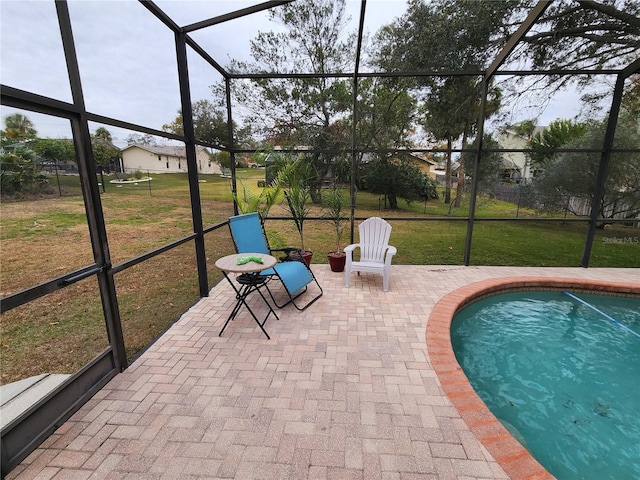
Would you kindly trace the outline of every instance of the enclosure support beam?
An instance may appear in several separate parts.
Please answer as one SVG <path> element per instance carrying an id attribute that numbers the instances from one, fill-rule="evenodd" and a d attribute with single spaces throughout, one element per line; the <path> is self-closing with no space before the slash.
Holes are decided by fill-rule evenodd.
<path id="1" fill-rule="evenodd" d="M 640 61 L 636 61 L 631 65 L 636 67 L 626 69 L 618 75 L 614 90 L 611 107 L 604 139 L 604 143 L 592 201 L 590 217 L 588 229 L 585 238 L 581 263 L 582 267 L 587 268 L 589 265 L 591 253 L 599 216 L 600 205 L 604 197 L 605 188 L 609 166 L 611 162 L 611 155 L 617 126 L 618 116 L 620 111 L 624 89 L 624 83 L 627 77 L 640 69 Z"/>
<path id="2" fill-rule="evenodd" d="M 487 75 L 482 79 L 482 92 L 480 112 L 479 114 L 477 132 L 477 145 L 476 154 L 473 165 L 473 171 L 469 210 L 469 216 L 467 226 L 467 231 L 465 239 L 465 246 L 463 262 L 465 266 L 470 266 L 473 229 L 475 216 L 476 200 L 478 189 L 478 177 L 477 173 L 479 170 L 483 149 L 484 122 L 486 107 L 486 103 L 488 92 L 488 83 L 491 77 Z"/>
<path id="3" fill-rule="evenodd" d="M 492 63 L 488 68 L 486 73 L 487 77 L 493 76 L 506 60 L 507 58 L 522 40 L 522 39 L 538 20 L 550 5 L 552 0 L 539 0 L 537 4 L 532 8 L 527 17 L 520 25 L 519 27 L 509 39 L 506 44 L 498 54 Z"/>
<path id="4" fill-rule="evenodd" d="M 67 2 L 56 2 L 56 6 L 73 101 L 80 114 L 71 119 L 71 123 L 77 159 L 94 259 L 99 269 L 97 276 L 108 336 L 113 352 L 116 368 L 123 370 L 127 364 L 123 333 L 111 263 L 110 254 L 97 177 L 96 162 L 93 154 L 87 114 L 84 99 L 79 68 Z"/>
<path id="5" fill-rule="evenodd" d="M 359 72 L 360 56 L 363 38 L 364 25 L 364 21 L 366 10 L 366 0 L 361 0 L 361 6 L 355 63 L 353 77 L 353 100 L 352 123 L 351 161 L 350 196 L 350 243 L 354 244 L 355 226 L 356 190 L 355 180 L 357 173 L 357 154 L 356 145 L 357 141 L 356 137 L 357 127 L 357 108 L 358 86 L 358 76 Z"/>
<path id="6" fill-rule="evenodd" d="M 292 2 L 293 0 L 271 0 L 263 3 L 242 9 L 229 13 L 191 24 L 183 27 L 183 32 L 190 32 L 229 21 L 235 19 L 266 10 Z"/>
<path id="7" fill-rule="evenodd" d="M 234 200 L 233 206 L 234 210 L 234 216 L 239 214 L 238 204 L 236 200 L 238 192 L 237 185 L 236 162 L 235 158 L 236 146 L 233 141 L 233 121 L 231 101 L 231 82 L 228 76 L 225 80 L 226 107 L 227 113 L 227 121 L 228 145 L 230 157 L 231 183 L 232 196 Z"/>
<path id="8" fill-rule="evenodd" d="M 0 470 L 2 478 L 87 401 L 111 378 L 126 367 L 126 355 L 106 232 L 88 123 L 88 117 L 84 101 L 68 6 L 66 1 L 56 1 L 55 5 L 73 100 L 73 113 L 69 114 L 70 119 L 92 250 L 95 264 L 76 276 L 66 277 L 65 281 L 70 283 L 83 279 L 85 274 L 96 274 L 106 328 L 110 347 L 61 385 L 4 428 L 1 433 L 1 459 Z M 46 294 L 46 290 L 40 290 L 40 294 Z"/>
<path id="9" fill-rule="evenodd" d="M 489 83 L 498 70 L 506 60 L 509 55 L 516 47 L 522 39 L 538 20 L 549 6 L 551 2 L 550 0 L 539 0 L 529 13 L 516 32 L 511 36 L 502 50 L 500 51 L 483 76 L 481 106 L 478 120 L 477 135 L 477 145 L 476 156 L 474 160 L 471 194 L 469 212 L 469 217 L 465 242 L 464 258 L 463 262 L 466 267 L 470 264 L 473 229 L 475 216 L 476 200 L 478 189 L 478 173 L 483 151 L 484 121 L 485 117 L 487 97 L 489 89 Z"/>
<path id="10" fill-rule="evenodd" d="M 207 297 L 209 292 L 208 283 L 206 255 L 204 241 L 202 210 L 200 199 L 200 189 L 198 179 L 198 169 L 196 153 L 195 133 L 190 91 L 186 44 L 186 34 L 178 31 L 175 35 L 177 64 L 183 123 L 183 131 L 185 138 L 185 146 L 192 217 L 196 258 L 199 283 L 200 297 Z"/>

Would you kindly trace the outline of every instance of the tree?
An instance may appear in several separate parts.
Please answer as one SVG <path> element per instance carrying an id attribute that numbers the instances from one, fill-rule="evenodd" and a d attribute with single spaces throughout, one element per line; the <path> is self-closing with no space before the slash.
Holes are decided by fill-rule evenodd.
<path id="1" fill-rule="evenodd" d="M 622 214 L 625 218 L 635 218 L 640 212 L 640 156 L 636 153 L 640 146 L 640 132 L 637 125 L 637 118 L 624 111 L 619 117 L 613 149 L 627 150 L 612 154 L 603 197 L 598 209 L 600 218 L 611 218 Z M 569 152 L 561 153 L 549 160 L 543 173 L 534 179 L 533 185 L 537 198 L 537 205 L 544 210 L 555 211 L 565 209 L 575 214 L 581 214 L 570 200 L 571 197 L 594 199 L 596 180 L 602 153 L 597 152 Z M 563 147 L 569 149 L 601 149 L 607 124 L 606 119 L 601 122 L 591 122 L 586 124 L 582 135 L 568 142 Z"/>
<path id="2" fill-rule="evenodd" d="M 307 156 L 313 172 L 309 182 L 310 193 L 314 202 L 321 202 L 320 188 L 329 171 L 337 152 L 349 146 L 347 132 L 339 121 L 349 109 L 351 97 L 349 85 L 345 80 L 320 76 L 313 78 L 279 78 L 233 83 L 234 93 L 242 104 L 252 111 L 249 120 L 255 129 L 267 137 L 276 140 L 278 145 L 293 147 L 311 147 L 315 152 Z M 284 32 L 259 32 L 251 44 L 252 63 L 232 61 L 230 68 L 233 72 L 252 71 L 274 72 L 282 74 L 296 72 L 323 74 L 345 71 L 352 63 L 355 35 L 343 35 L 346 24 L 345 11 L 345 0 L 302 0 L 269 10 L 269 19 L 284 26 Z M 214 93 L 221 93 L 221 85 L 214 86 Z"/>
<path id="3" fill-rule="evenodd" d="M 7 143 L 15 143 L 36 138 L 37 133 L 32 122 L 24 114 L 16 113 L 5 117 L 5 129 L 3 133 L 4 137 L 7 139 Z"/>
<path id="4" fill-rule="evenodd" d="M 445 173 L 446 177 L 444 202 L 448 204 L 451 200 L 452 179 L 451 172 L 453 143 L 461 137 L 461 148 L 465 151 L 468 147 L 468 140 L 476 131 L 476 126 L 480 116 L 481 104 L 481 85 L 472 77 L 449 77 L 440 85 L 433 87 L 424 104 L 425 113 L 423 122 L 424 128 L 432 134 L 436 140 L 446 142 L 446 164 Z M 485 109 L 485 118 L 492 115 L 499 109 L 501 94 L 498 89 L 492 89 L 489 93 Z M 457 207 L 463 192 L 466 166 L 460 163 L 458 171 L 455 205 Z"/>
<path id="5" fill-rule="evenodd" d="M 552 2 L 538 23 L 538 27 L 527 34 L 523 40 L 528 47 L 519 54 L 533 61 L 533 68 L 558 69 L 578 69 L 586 67 L 597 69 L 613 68 L 628 65 L 637 58 L 637 53 L 640 48 L 640 3 L 634 0 L 611 0 L 607 1 L 581 0 L 578 5 L 566 2 Z M 558 77 L 548 76 L 549 82 L 558 82 Z"/>
<path id="6" fill-rule="evenodd" d="M 194 131 L 196 140 L 230 148 L 229 142 L 228 125 L 226 111 L 206 99 L 202 99 L 192 103 L 192 111 L 194 126 Z M 240 129 L 234 124 L 234 144 L 241 146 L 246 146 L 252 144 L 251 133 L 251 127 L 247 126 Z M 164 131 L 173 133 L 179 135 L 184 135 L 182 111 L 178 110 L 177 116 L 173 122 L 161 126 Z"/>
<path id="7" fill-rule="evenodd" d="M 127 136 L 126 141 L 128 146 L 135 145 L 157 146 L 157 142 L 153 136 L 149 134 L 131 134 Z"/>
<path id="8" fill-rule="evenodd" d="M 470 2 L 462 0 L 438 0 L 428 3 L 417 0 L 412 0 L 405 15 L 393 24 L 385 28 L 380 36 L 382 46 L 376 61 L 386 70 L 428 71 L 452 70 L 477 72 L 483 70 L 503 40 L 503 23 L 517 5 L 515 1 L 493 2 Z M 415 77 L 414 85 L 418 90 L 422 99 L 423 127 L 437 141 L 447 142 L 445 203 L 449 203 L 451 196 L 451 167 L 453 143 L 461 138 L 462 150 L 466 149 L 469 139 L 475 133 L 480 116 L 483 87 L 481 77 L 476 75 L 460 76 L 437 76 Z M 501 91 L 490 84 L 484 113 L 486 119 L 498 111 L 501 101 Z M 456 198 L 460 198 L 464 185 L 465 171 L 459 171 Z"/>
<path id="9" fill-rule="evenodd" d="M 410 136 L 415 130 L 415 122 L 417 114 L 416 100 L 409 92 L 409 85 L 404 79 L 382 78 L 365 78 L 359 83 L 357 110 L 357 142 L 360 147 L 366 149 L 392 149 L 412 146 Z"/>
<path id="10" fill-rule="evenodd" d="M 640 74 L 631 75 L 623 97 L 622 107 L 631 115 L 637 118 L 640 118 Z"/>
<path id="11" fill-rule="evenodd" d="M 531 10 L 532 2 L 523 0 L 495 1 L 436 0 L 432 2 L 421 0 L 411 0 L 406 13 L 400 20 L 387 28 L 389 37 L 394 41 L 384 43 L 382 50 L 387 70 L 403 71 L 442 70 L 484 70 Z M 580 0 L 576 2 L 552 2 L 533 28 L 524 37 L 519 46 L 508 58 L 513 65 L 530 65 L 533 70 L 572 69 L 588 68 L 595 71 L 626 66 L 636 59 L 640 44 L 640 2 L 633 0 Z M 520 77 L 520 87 L 509 95 L 522 96 L 543 88 L 546 99 L 552 97 L 551 88 L 555 91 L 568 84 L 577 82 L 577 87 L 595 86 L 592 75 L 540 75 L 538 82 L 527 76 Z M 589 97 L 592 102 L 601 99 L 601 95 L 596 94 Z M 604 89 L 609 93 L 611 86 L 603 83 Z"/>
<path id="12" fill-rule="evenodd" d="M 495 186 L 501 183 L 504 169 L 504 157 L 500 152 L 492 151 L 500 148 L 499 143 L 489 134 L 485 134 L 483 138 L 483 148 L 491 151 L 484 151 L 477 169 L 474 173 L 477 178 L 478 192 L 490 195 L 493 191 Z M 476 156 L 475 150 L 477 147 L 477 139 L 470 146 L 470 151 L 464 152 L 461 156 L 460 161 L 463 166 L 465 171 L 473 171 L 473 166 Z"/>
<path id="13" fill-rule="evenodd" d="M 361 81 L 358 93 L 357 114 L 357 144 L 362 149 L 392 150 L 412 146 L 411 136 L 415 131 L 415 120 L 417 115 L 416 102 L 409 92 L 407 83 L 404 79 L 381 78 L 366 78 Z M 366 154 L 367 162 L 363 169 L 358 169 L 367 177 L 363 179 L 356 178 L 356 182 L 366 185 L 370 191 L 385 195 L 385 204 L 389 203 L 393 208 L 397 208 L 399 197 L 411 201 L 416 196 L 412 186 L 411 191 L 403 192 L 391 185 L 384 186 L 384 175 L 394 178 L 402 178 L 403 185 L 420 184 L 422 175 L 419 169 L 406 169 L 404 165 L 409 158 L 405 156 L 394 156 L 389 153 L 381 152 Z M 339 162 L 334 162 L 334 175 L 341 176 L 341 166 Z M 411 172 L 415 173 L 416 179 L 404 178 Z M 361 153 L 359 160 L 361 164 L 366 155 Z"/>
<path id="14" fill-rule="evenodd" d="M 520 63 L 529 64 L 533 70 L 576 69 L 587 69 L 596 71 L 626 67 L 639 57 L 637 53 L 640 49 L 640 3 L 636 0 L 580 0 L 576 2 L 552 2 L 538 21 L 535 28 L 524 36 L 518 49 L 514 52 L 512 60 L 515 64 Z M 579 91 L 589 86 L 590 92 L 582 97 L 584 102 L 599 110 L 599 101 L 610 95 L 611 85 L 606 81 L 598 81 L 604 77 L 585 74 L 579 75 L 542 75 L 535 81 L 522 76 L 517 83 L 522 86 L 513 95 L 522 96 L 541 89 L 542 97 L 550 98 L 556 91 L 570 85 Z M 528 5 L 523 1 L 523 8 Z"/>
<path id="15" fill-rule="evenodd" d="M 511 130 L 516 134 L 521 136 L 527 139 L 527 140 L 531 140 L 537 126 L 538 120 L 536 119 L 527 119 L 512 125 L 508 126 L 507 129 Z"/>
<path id="16" fill-rule="evenodd" d="M 231 156 L 229 152 L 225 151 L 221 151 L 212 155 L 215 162 L 219 164 L 222 168 L 231 169 Z"/>
<path id="17" fill-rule="evenodd" d="M 113 139 L 111 133 L 104 127 L 98 127 L 93 135 L 93 139 L 98 139 L 102 140 L 106 142 L 112 143 Z"/>
<path id="18" fill-rule="evenodd" d="M 95 161 L 97 166 L 109 170 L 118 168 L 120 155 L 120 149 L 112 143 L 112 137 L 109 131 L 103 127 L 99 127 L 91 137 L 92 148 Z"/>
<path id="19" fill-rule="evenodd" d="M 406 14 L 385 28 L 377 58 L 386 71 L 431 71 L 466 70 L 477 71 L 488 65 L 506 41 L 514 27 L 509 25 L 515 11 L 526 8 L 520 0 L 506 0 L 497 2 L 487 1 L 470 2 L 465 0 L 436 0 L 427 2 L 423 0 L 409 0 Z M 440 80 L 432 77 L 416 78 L 416 85 L 427 85 Z"/>
<path id="20" fill-rule="evenodd" d="M 586 128 L 586 124 L 564 119 L 559 119 L 550 123 L 546 129 L 533 135 L 529 142 L 529 146 L 533 151 L 527 154 L 530 158 L 532 167 L 534 171 L 544 169 L 553 159 L 557 154 L 554 150 L 564 146 L 583 135 Z"/>
<path id="21" fill-rule="evenodd" d="M 437 198 L 437 194 L 434 181 L 422 173 L 419 168 L 411 164 L 404 155 L 397 155 L 383 158 L 377 161 L 373 161 L 363 165 L 363 170 L 361 184 L 363 190 L 376 194 L 384 196 L 389 208 L 398 209 L 398 198 L 404 199 L 407 203 L 426 198 Z"/>
<path id="22" fill-rule="evenodd" d="M 25 146 L 21 146 L 9 151 L 3 151 L 0 157 L 0 189 L 4 195 L 16 195 L 26 193 L 34 193 L 47 189 L 47 177 L 40 170 L 37 160 L 37 154 L 31 149 Z"/>
<path id="23" fill-rule="evenodd" d="M 29 147 L 43 160 L 47 161 L 62 162 L 76 162 L 76 155 L 74 146 L 72 141 L 68 139 L 58 139 L 38 138 L 29 143 Z"/>

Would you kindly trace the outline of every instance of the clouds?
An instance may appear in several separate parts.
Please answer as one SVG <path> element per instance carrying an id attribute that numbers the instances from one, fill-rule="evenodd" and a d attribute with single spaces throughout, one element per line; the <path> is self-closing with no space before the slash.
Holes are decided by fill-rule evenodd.
<path id="1" fill-rule="evenodd" d="M 72 101 L 64 57 L 55 10 L 54 2 L 33 2 L 1 1 L 0 5 L 1 61 L 0 79 L 4 84 L 68 102 Z"/>
<path id="2" fill-rule="evenodd" d="M 157 129 L 172 121 L 180 107 L 174 35 L 138 1 L 126 0 L 78 1 L 70 0 L 68 4 L 87 111 Z M 71 94 L 54 1 L 31 1 L 1 0 L 0 5 L 2 51 L 1 80 L 3 84 L 71 103 Z M 268 12 L 261 12 L 193 32 L 189 34 L 221 65 L 226 66 L 230 59 L 250 60 L 250 42 L 259 31 L 275 27 L 268 20 Z M 156 2 L 178 25 L 183 26 L 261 3 L 254 0 L 180 1 L 160 0 Z M 189 55 L 192 101 L 205 98 L 212 99 L 210 86 L 222 78 L 209 64 L 190 51 Z M 405 0 L 374 0 L 368 3 L 366 29 L 372 32 L 406 10 Z M 27 112 L 41 135 L 56 138 L 69 135 L 68 122 Z M 349 29 L 356 31 L 360 12 L 360 0 L 347 0 L 347 11 L 352 18 Z M 16 110 L 2 107 L 2 118 Z"/>
<path id="3" fill-rule="evenodd" d="M 94 113 L 157 129 L 174 120 L 180 107 L 174 34 L 136 0 L 102 0 L 90 1 L 70 0 L 68 4 L 72 25 L 87 110 Z M 71 94 L 56 14 L 54 0 L 38 0 L 32 1 L 0 0 L 1 61 L 0 77 L 3 84 L 71 103 Z M 250 42 L 259 32 L 279 27 L 268 21 L 268 12 L 261 12 L 193 32 L 189 35 L 220 64 L 226 66 L 231 58 L 250 61 Z M 166 12 L 178 25 L 183 26 L 261 3 L 257 0 L 233 0 L 197 1 L 156 0 L 156 4 Z M 209 86 L 222 80 L 220 74 L 204 60 L 188 48 L 189 70 L 192 102 L 202 99 L 214 100 Z M 365 31 L 372 35 L 383 25 L 391 22 L 406 12 L 406 0 L 368 0 L 365 18 Z M 67 121 L 25 112 L 35 124 L 40 136 L 56 138 L 71 136 Z M 346 12 L 351 18 L 346 31 L 354 32 L 358 29 L 361 1 L 347 0 Z M 114 136 L 122 140 L 131 132 L 118 132 L 116 128 L 108 127 Z M 2 106 L 2 118 L 16 111 Z M 556 118 L 559 114 L 546 111 L 544 116 Z M 569 102 L 561 100 L 560 106 L 567 107 Z M 90 125 L 92 131 L 100 125 Z"/>

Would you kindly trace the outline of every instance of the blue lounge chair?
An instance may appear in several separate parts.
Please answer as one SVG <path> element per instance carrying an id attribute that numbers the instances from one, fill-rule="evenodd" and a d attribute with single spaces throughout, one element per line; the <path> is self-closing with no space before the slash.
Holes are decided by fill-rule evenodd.
<path id="1" fill-rule="evenodd" d="M 270 280 L 275 279 L 280 280 L 288 297 L 284 303 L 276 301 L 267 281 L 265 285 L 273 302 L 279 309 L 291 303 L 300 311 L 307 308 L 322 296 L 323 291 L 312 271 L 301 258 L 291 257 L 290 252 L 300 250 L 295 248 L 273 249 L 269 247 L 266 235 L 260 218 L 257 212 L 229 217 L 229 225 L 232 237 L 237 253 L 261 253 L 271 255 L 284 251 L 285 256 L 272 268 L 259 272 Z M 309 285 L 314 282 L 320 292 L 302 306 L 298 305 L 297 299 L 307 291 Z"/>

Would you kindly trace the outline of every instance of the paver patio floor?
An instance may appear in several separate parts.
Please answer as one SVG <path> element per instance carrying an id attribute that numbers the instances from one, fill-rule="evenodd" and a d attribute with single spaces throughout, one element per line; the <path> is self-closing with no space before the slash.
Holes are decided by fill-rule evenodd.
<path id="1" fill-rule="evenodd" d="M 640 282 L 640 271 L 632 269 L 535 268 L 393 265 L 389 292 L 382 292 L 382 277 L 366 274 L 352 277 L 350 288 L 345 288 L 343 274 L 332 273 L 327 265 L 312 266 L 325 295 L 303 313 L 290 306 L 278 311 L 281 320 L 269 319 L 265 326 L 272 339 L 268 340 L 244 309 L 219 338 L 218 333 L 235 301 L 231 288 L 224 280 L 212 289 L 210 296 L 199 301 L 127 369 L 106 386 L 6 477 L 10 479 L 339 479 L 504 479 L 508 475 L 475 437 L 443 391 L 430 362 L 425 339 L 428 315 L 437 301 L 457 288 L 490 278 L 534 276 L 563 277 L 634 283 Z M 250 302 L 259 312 L 264 308 L 257 294 Z"/>

